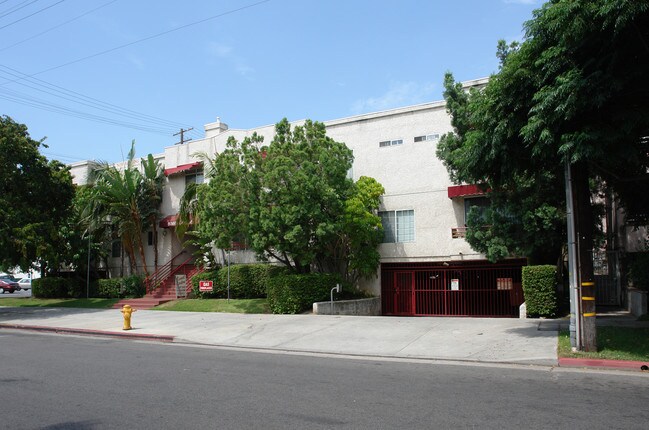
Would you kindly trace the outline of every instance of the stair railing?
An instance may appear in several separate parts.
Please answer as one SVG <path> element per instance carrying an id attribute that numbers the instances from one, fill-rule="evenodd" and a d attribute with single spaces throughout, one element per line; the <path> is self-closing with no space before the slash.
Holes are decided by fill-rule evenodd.
<path id="1" fill-rule="evenodd" d="M 193 259 L 191 255 L 174 269 L 173 262 L 179 257 L 184 254 L 187 254 L 187 251 L 183 250 L 178 254 L 171 259 L 164 265 L 160 267 L 152 274 L 147 277 L 144 281 L 146 289 L 146 294 L 150 294 L 170 277 L 181 267 L 185 265 Z"/>

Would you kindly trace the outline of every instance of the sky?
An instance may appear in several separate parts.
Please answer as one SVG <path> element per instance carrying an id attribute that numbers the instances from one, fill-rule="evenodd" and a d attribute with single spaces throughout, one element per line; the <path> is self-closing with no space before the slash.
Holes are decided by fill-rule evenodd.
<path id="1" fill-rule="evenodd" d="M 71 0 L 0 0 L 0 114 L 26 125 L 33 140 L 44 139 L 47 147 L 40 150 L 47 158 L 69 163 L 85 160 L 122 162 L 135 139 L 137 157 L 164 152 L 164 148 L 180 141 L 175 132 L 193 127 L 184 137 L 198 139 L 204 136 L 204 125 L 219 119 L 233 129 L 246 129 L 275 123 L 284 118 L 324 121 L 442 99 L 444 72 L 451 71 L 458 82 L 485 77 L 497 71 L 496 45 L 500 38 L 509 42 L 523 39 L 523 25 L 542 4 L 542 0 Z"/>

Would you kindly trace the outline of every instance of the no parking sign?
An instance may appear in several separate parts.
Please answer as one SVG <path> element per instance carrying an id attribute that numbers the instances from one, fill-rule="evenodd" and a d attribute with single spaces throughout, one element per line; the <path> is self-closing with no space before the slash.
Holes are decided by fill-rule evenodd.
<path id="1" fill-rule="evenodd" d="M 209 292 L 213 291 L 213 281 L 209 280 L 203 280 L 199 281 L 199 291 L 204 292 Z"/>

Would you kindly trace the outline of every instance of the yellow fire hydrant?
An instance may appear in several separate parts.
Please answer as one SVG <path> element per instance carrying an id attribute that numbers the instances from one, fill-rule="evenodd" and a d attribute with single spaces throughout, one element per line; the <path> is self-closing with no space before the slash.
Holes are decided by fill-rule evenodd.
<path id="1" fill-rule="evenodd" d="M 131 324 L 131 317 L 132 313 L 136 311 L 135 309 L 132 309 L 130 305 L 126 304 L 127 305 L 123 305 L 121 312 L 123 315 L 124 321 L 123 326 L 123 330 L 130 330 L 132 329 Z"/>

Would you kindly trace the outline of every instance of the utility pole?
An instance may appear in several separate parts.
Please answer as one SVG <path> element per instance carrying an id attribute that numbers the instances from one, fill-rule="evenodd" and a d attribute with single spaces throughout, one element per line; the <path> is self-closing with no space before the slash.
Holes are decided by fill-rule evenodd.
<path id="1" fill-rule="evenodd" d="M 573 206 L 573 190 L 570 161 L 566 160 L 565 165 L 566 216 L 567 222 L 568 246 L 568 262 L 570 302 L 570 320 L 569 327 L 570 341 L 573 351 L 577 351 L 581 350 L 582 342 L 581 330 L 582 322 L 581 314 L 579 305 L 580 301 L 579 296 L 579 290 L 577 286 L 578 275 L 577 250 L 575 234 L 575 222 Z"/>
<path id="2" fill-rule="evenodd" d="M 173 136 L 177 136 L 180 135 L 180 142 L 177 142 L 176 145 L 180 144 L 181 145 L 193 139 L 190 138 L 186 139 L 184 137 L 184 133 L 189 131 L 193 130 L 193 127 L 192 127 L 188 129 L 185 129 L 181 128 L 179 132 L 174 134 Z"/>
<path id="3" fill-rule="evenodd" d="M 571 311 L 574 315 L 575 325 L 571 319 L 571 330 L 576 328 L 574 348 L 590 352 L 597 351 L 596 332 L 596 324 L 595 283 L 593 265 L 593 240 L 592 211 L 590 199 L 591 195 L 588 183 L 588 173 L 586 163 L 582 161 L 574 164 L 566 164 L 566 193 L 569 200 L 567 203 L 568 217 L 569 248 L 571 291 Z"/>

